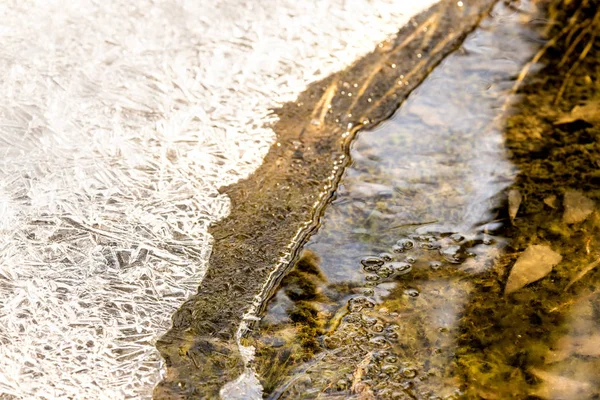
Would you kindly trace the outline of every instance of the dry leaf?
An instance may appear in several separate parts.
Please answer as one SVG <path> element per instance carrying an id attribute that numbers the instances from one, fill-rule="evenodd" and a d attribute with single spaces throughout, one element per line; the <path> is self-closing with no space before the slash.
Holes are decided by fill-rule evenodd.
<path id="1" fill-rule="evenodd" d="M 587 398 L 591 387 L 590 383 L 576 380 L 549 372 L 533 368 L 528 371 L 543 381 L 539 387 L 529 394 L 546 399 L 576 399 Z"/>
<path id="2" fill-rule="evenodd" d="M 567 191 L 564 196 L 564 207 L 563 222 L 570 224 L 582 222 L 593 212 L 595 206 L 595 202 L 588 198 L 578 191 Z"/>
<path id="3" fill-rule="evenodd" d="M 562 338 L 555 343 L 554 350 L 549 351 L 545 358 L 545 363 L 550 364 L 564 360 L 575 354 L 583 356 L 594 357 L 600 357 L 600 333 L 583 336 L 567 336 Z"/>
<path id="4" fill-rule="evenodd" d="M 505 289 L 505 294 L 507 295 L 522 288 L 526 285 L 544 277 L 552 271 L 552 268 L 562 260 L 562 256 L 558 253 L 552 250 L 549 246 L 543 245 L 532 245 L 527 248 L 520 256 L 513 267 L 508 278 Z"/>
<path id="5" fill-rule="evenodd" d="M 580 120 L 587 122 L 591 124 L 600 124 L 600 100 L 593 100 L 588 102 L 581 106 L 577 106 L 568 114 L 564 115 L 560 118 L 554 123 L 555 125 L 566 124 L 574 122 Z"/>
<path id="6" fill-rule="evenodd" d="M 546 364 L 550 364 L 561 361 L 566 359 L 572 355 L 573 343 L 572 337 L 568 336 L 565 336 L 556 341 L 556 342 L 553 346 L 553 348 L 549 350 L 544 359 Z"/>
<path id="7" fill-rule="evenodd" d="M 555 195 L 550 195 L 543 200 L 545 204 L 552 208 L 556 208 L 557 205 L 556 204 L 557 196 Z"/>
<path id="8" fill-rule="evenodd" d="M 600 334 L 596 333 L 588 336 L 583 337 L 579 337 L 574 341 L 575 353 L 584 356 L 589 356 L 596 357 L 600 356 Z"/>
<path id="9" fill-rule="evenodd" d="M 517 190 L 514 189 L 509 191 L 508 195 L 509 215 L 511 222 L 514 220 L 518 212 L 520 205 L 522 201 L 522 197 L 521 193 Z"/>

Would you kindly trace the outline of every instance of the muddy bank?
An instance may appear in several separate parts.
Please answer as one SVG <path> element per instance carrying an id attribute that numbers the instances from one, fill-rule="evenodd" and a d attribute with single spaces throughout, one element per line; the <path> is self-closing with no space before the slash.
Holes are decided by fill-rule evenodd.
<path id="1" fill-rule="evenodd" d="M 232 212 L 229 217 L 215 225 L 210 231 L 215 239 L 208 271 L 197 294 L 188 300 L 173 317 L 173 328 L 156 344 L 167 364 L 167 375 L 154 392 L 154 398 L 215 398 L 222 384 L 235 378 L 242 372 L 244 364 L 238 350 L 236 335 L 242 325 L 244 314 L 249 314 L 248 322 L 259 312 L 265 299 L 280 280 L 299 248 L 317 227 L 319 216 L 332 193 L 346 164 L 349 143 L 359 129 L 372 127 L 390 115 L 406 97 L 448 53 L 455 49 L 491 7 L 493 0 L 478 0 L 459 5 L 454 1 L 443 1 L 419 16 L 392 40 L 381 44 L 370 54 L 344 71 L 312 85 L 296 101 L 277 110 L 279 122 L 273 127 L 279 139 L 266 156 L 265 163 L 249 178 L 223 190 L 231 198 Z"/>

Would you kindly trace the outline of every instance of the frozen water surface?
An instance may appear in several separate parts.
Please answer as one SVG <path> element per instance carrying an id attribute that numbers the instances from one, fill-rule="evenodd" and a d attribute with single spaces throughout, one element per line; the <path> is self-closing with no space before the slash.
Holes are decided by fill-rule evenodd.
<path id="1" fill-rule="evenodd" d="M 245 177 L 257 167 L 273 139 L 269 109 L 292 99 L 310 83 L 348 65 L 406 22 L 410 16 L 431 4 L 434 0 L 397 1 L 393 0 L 247 1 L 240 0 L 164 1 L 35 1 L 11 0 L 0 2 L 0 155 L 0 397 L 34 398 L 147 398 L 159 378 L 161 360 L 152 343 L 170 325 L 170 313 L 200 284 L 211 247 L 207 226 L 228 214 L 228 199 L 218 194 L 217 188 Z"/>

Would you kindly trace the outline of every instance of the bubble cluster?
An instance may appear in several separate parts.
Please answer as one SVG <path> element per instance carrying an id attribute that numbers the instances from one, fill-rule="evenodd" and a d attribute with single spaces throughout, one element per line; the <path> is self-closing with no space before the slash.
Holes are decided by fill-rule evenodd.
<path id="1" fill-rule="evenodd" d="M 491 237 L 475 237 L 467 239 L 462 233 L 429 233 L 422 235 L 412 235 L 400 238 L 391 246 L 391 251 L 383 252 L 376 256 L 370 255 L 361 259 L 362 269 L 365 274 L 365 286 L 372 287 L 384 282 L 394 281 L 400 278 L 405 279 L 411 279 L 410 274 L 415 270 L 424 270 L 437 271 L 445 266 L 462 264 L 469 258 L 474 258 L 473 247 L 483 244 L 490 245 L 495 243 Z"/>
<path id="2" fill-rule="evenodd" d="M 452 388 L 436 386 L 441 374 L 448 362 L 449 332 L 454 328 L 443 320 L 433 322 L 425 307 L 439 304 L 441 308 L 456 290 L 465 290 L 457 284 L 458 289 L 443 280 L 453 273 L 464 273 L 468 260 L 475 260 L 480 252 L 478 246 L 490 244 L 492 239 L 480 236 L 457 233 L 428 233 L 397 238 L 387 249 L 375 255 L 366 255 L 358 261 L 363 277 L 362 284 L 346 302 L 346 312 L 336 329 L 320 337 L 324 348 L 331 350 L 321 361 L 310 367 L 307 373 L 315 387 L 326 387 L 329 394 L 369 393 L 376 398 L 388 399 L 427 398 L 451 399 L 459 393 Z M 339 365 L 340 369 L 336 374 L 331 371 L 331 365 Z M 301 388 L 297 387 L 290 392 L 300 393 Z"/>

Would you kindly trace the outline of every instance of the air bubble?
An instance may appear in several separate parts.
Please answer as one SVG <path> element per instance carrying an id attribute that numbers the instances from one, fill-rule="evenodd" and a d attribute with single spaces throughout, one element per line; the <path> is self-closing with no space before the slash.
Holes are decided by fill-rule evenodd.
<path id="1" fill-rule="evenodd" d="M 388 364 L 394 364 L 398 362 L 398 358 L 396 356 L 392 355 L 388 356 L 387 356 L 384 361 Z"/>
<path id="2" fill-rule="evenodd" d="M 413 368 L 404 368 L 402 371 L 402 375 L 406 378 L 407 378 L 411 379 L 417 376 L 417 370 Z"/>
<path id="3" fill-rule="evenodd" d="M 352 305 L 349 305 L 349 310 L 350 308 L 351 313 L 349 314 L 344 318 L 347 323 L 352 324 L 359 324 L 361 321 L 361 315 L 357 312 L 352 309 Z M 361 306 L 358 310 L 360 311 L 362 308 Z"/>
<path id="4" fill-rule="evenodd" d="M 384 374 L 389 375 L 395 374 L 400 369 L 395 365 L 386 365 L 382 366 L 381 370 Z"/>
<path id="5" fill-rule="evenodd" d="M 376 265 L 372 265 L 366 266 L 363 265 L 363 270 L 368 273 L 376 273 L 379 269 L 380 267 Z"/>
<path id="6" fill-rule="evenodd" d="M 332 350 L 340 347 L 342 341 L 338 338 L 328 336 L 323 339 L 323 343 L 325 347 Z"/>
<path id="7" fill-rule="evenodd" d="M 456 234 L 452 234 L 450 237 L 454 242 L 458 243 L 464 240 L 465 238 L 461 234 L 455 233 Z"/>
<path id="8" fill-rule="evenodd" d="M 420 244 L 420 246 L 422 249 L 429 250 L 436 250 L 440 248 L 441 246 L 437 243 L 427 241 L 429 242 L 424 242 Z"/>
<path id="9" fill-rule="evenodd" d="M 385 337 L 383 336 L 375 336 L 369 340 L 369 342 L 379 347 L 384 347 L 388 345 L 388 343 Z"/>
<path id="10" fill-rule="evenodd" d="M 417 261 L 415 257 L 410 256 L 406 258 L 406 262 L 413 264 Z"/>
<path id="11" fill-rule="evenodd" d="M 395 244 L 392 248 L 392 251 L 395 253 L 402 253 L 406 250 L 405 249 L 403 246 Z"/>
<path id="12" fill-rule="evenodd" d="M 368 288 L 363 288 L 360 293 L 366 296 L 373 296 L 374 294 L 374 289 L 370 287 L 366 287 Z"/>
<path id="13" fill-rule="evenodd" d="M 406 294 L 411 297 L 418 297 L 419 295 L 419 291 L 416 289 L 410 288 L 412 289 L 407 289 L 403 292 Z"/>
<path id="14" fill-rule="evenodd" d="M 388 262 L 393 260 L 393 255 L 389 253 L 382 253 L 378 256 L 383 260 Z"/>
<path id="15" fill-rule="evenodd" d="M 466 256 L 465 252 L 463 247 L 459 245 L 453 245 L 446 248 L 440 250 L 440 254 L 444 257 L 444 259 L 451 263 L 457 264 L 463 262 Z"/>
<path id="16" fill-rule="evenodd" d="M 359 296 L 351 299 L 348 302 L 348 306 L 350 311 L 353 312 L 359 311 L 363 309 L 364 308 L 369 308 L 369 309 L 374 307 L 374 302 L 368 298 L 363 296 Z"/>
<path id="17" fill-rule="evenodd" d="M 378 270 L 378 268 L 384 264 L 384 260 L 378 257 L 368 257 L 366 258 L 361 260 L 361 264 L 363 265 L 365 271 L 370 272 L 374 272 Z"/>
<path id="18" fill-rule="evenodd" d="M 441 268 L 442 264 L 441 262 L 436 261 L 432 261 L 429 265 L 433 270 L 437 270 Z"/>
<path id="19" fill-rule="evenodd" d="M 390 265 L 393 270 L 395 275 L 398 276 L 403 275 L 409 273 L 412 269 L 412 265 L 408 263 L 404 262 L 394 262 L 390 264 Z"/>
<path id="20" fill-rule="evenodd" d="M 392 275 L 394 272 L 393 268 L 387 265 L 383 265 L 376 274 L 382 278 L 386 278 Z"/>
<path id="21" fill-rule="evenodd" d="M 393 332 L 388 332 L 386 335 L 387 338 L 393 340 L 397 340 L 399 338 L 399 334 L 397 332 L 391 331 Z"/>
<path id="22" fill-rule="evenodd" d="M 412 249 L 414 246 L 414 242 L 409 239 L 401 239 L 396 242 L 397 245 L 401 246 L 406 250 Z"/>

